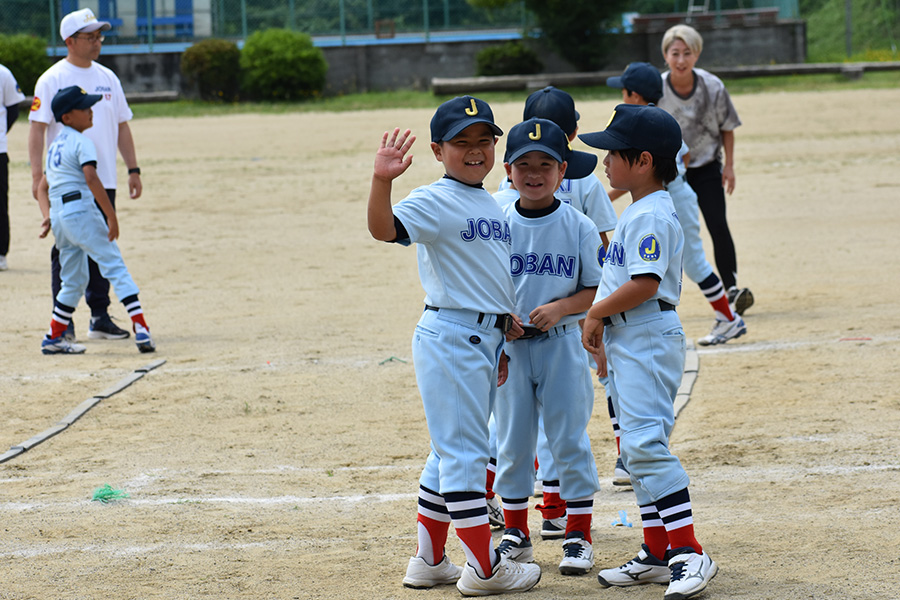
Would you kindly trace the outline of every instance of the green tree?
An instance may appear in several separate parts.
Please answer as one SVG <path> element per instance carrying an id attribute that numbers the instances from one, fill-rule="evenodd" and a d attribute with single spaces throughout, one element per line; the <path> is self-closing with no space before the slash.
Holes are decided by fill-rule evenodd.
<path id="1" fill-rule="evenodd" d="M 50 66 L 51 62 L 47 57 L 45 41 L 36 37 L 22 34 L 12 35 L 6 35 L 0 34 L 0 64 L 4 65 L 12 72 L 23 92 L 27 95 L 33 94 L 35 84 L 40 75 Z"/>
<path id="2" fill-rule="evenodd" d="M 621 14 L 628 4 L 625 0 L 524 0 L 526 8 L 534 14 L 543 36 L 560 55 L 580 70 L 596 70 L 604 66 L 615 44 L 616 36 L 613 31 L 621 26 Z M 477 7 L 497 9 L 508 5 L 518 0 L 467 0 L 470 4 Z"/>

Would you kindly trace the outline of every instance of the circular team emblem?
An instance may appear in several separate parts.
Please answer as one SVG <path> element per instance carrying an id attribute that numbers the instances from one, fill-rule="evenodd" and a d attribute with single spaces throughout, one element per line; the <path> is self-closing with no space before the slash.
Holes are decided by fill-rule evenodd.
<path id="1" fill-rule="evenodd" d="M 473 344 L 480 344 L 481 340 L 479 336 L 473 335 L 469 337 L 469 341 Z"/>
<path id="2" fill-rule="evenodd" d="M 606 257 L 606 250 L 603 244 L 600 244 L 598 248 L 597 254 L 598 264 L 602 267 L 605 261 Z"/>
<path id="3" fill-rule="evenodd" d="M 660 246 L 657 239 L 654 234 L 648 234 L 641 239 L 639 246 L 639 254 L 642 260 L 649 262 L 657 261 L 660 257 Z"/>

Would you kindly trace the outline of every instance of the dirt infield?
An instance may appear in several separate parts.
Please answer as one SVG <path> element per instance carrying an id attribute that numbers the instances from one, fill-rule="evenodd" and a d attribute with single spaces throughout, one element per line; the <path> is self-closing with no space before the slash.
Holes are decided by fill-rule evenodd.
<path id="1" fill-rule="evenodd" d="M 400 586 L 408 556 L 415 550 L 415 495 L 428 441 L 411 362 L 410 337 L 423 303 L 413 251 L 371 241 L 366 229 L 365 206 L 374 150 L 383 130 L 398 123 L 419 134 L 412 170 L 395 184 L 395 198 L 441 175 L 426 143 L 430 109 L 367 112 L 137 120 L 132 125 L 144 174 L 145 198 L 119 200 L 122 251 L 135 279 L 164 365 L 98 406 L 63 433 L 0 466 L 0 599 L 192 598 L 456 598 L 455 587 L 416 592 Z M 723 348 L 700 351 L 700 375 L 671 442 L 689 472 L 698 537 L 721 567 L 705 597 L 723 599 L 895 599 L 900 568 L 900 347 L 898 199 L 900 185 L 900 90 L 741 95 L 734 100 L 745 124 L 737 132 L 737 191 L 728 205 L 744 284 L 752 287 L 758 303 L 746 314 L 749 334 Z M 38 343 L 50 319 L 49 241 L 37 239 L 40 216 L 31 198 L 26 148 L 27 128 L 19 124 L 10 132 L 12 243 L 9 272 L 0 273 L 0 453 L 50 426 L 83 401 L 149 361 L 128 342 L 86 341 L 84 356 L 43 357 Z M 642 537 L 632 495 L 609 486 L 615 449 L 604 403 L 598 403 L 589 429 L 604 485 L 596 500 L 593 538 L 598 567 L 615 566 L 634 556 Z M 594 576 L 564 577 L 557 572 L 559 544 L 535 541 L 535 554 L 545 576 L 527 598 L 662 599 L 663 586 L 603 590 Z M 679 310 L 690 338 L 707 334 L 712 315 L 695 286 L 687 281 Z M 614 102 L 580 103 L 582 130 L 603 129 Z M 107 505 L 91 501 L 93 490 L 108 483 L 130 497 Z M 495 105 L 496 120 L 507 130 L 521 116 L 521 104 Z M 89 312 L 83 302 L 74 317 L 80 338 L 86 338 Z M 635 528 L 611 527 L 619 510 L 627 510 Z M 452 534 L 447 551 L 460 564 L 463 552 Z M 498 165 L 486 183 L 494 190 L 502 175 Z M 118 303 L 113 316 L 127 319 Z"/>

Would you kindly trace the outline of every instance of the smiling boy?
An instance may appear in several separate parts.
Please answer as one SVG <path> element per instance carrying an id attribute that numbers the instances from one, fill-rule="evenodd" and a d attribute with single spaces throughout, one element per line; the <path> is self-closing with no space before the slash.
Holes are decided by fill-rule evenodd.
<path id="1" fill-rule="evenodd" d="M 521 335 L 513 335 L 507 349 L 510 359 L 508 382 L 498 391 L 496 418 L 499 454 L 495 490 L 502 496 L 506 529 L 498 550 L 514 560 L 529 561 L 534 559 L 528 524 L 528 498 L 533 490 L 535 474 L 534 461 L 539 419 L 543 416 L 544 430 L 559 477 L 560 497 L 567 502 L 567 515 L 560 573 L 567 575 L 586 574 L 594 565 L 591 533 L 593 497 L 599 489 L 598 475 L 586 430 L 593 408 L 593 389 L 587 355 L 581 347 L 579 321 L 591 304 L 601 277 L 600 253 L 601 239 L 593 220 L 555 196 L 570 164 L 565 159 L 589 164 L 585 171 L 571 174 L 576 179 L 592 171 L 595 158 L 585 153 L 568 151 L 568 140 L 564 131 L 551 120 L 532 118 L 513 127 L 508 136 L 505 168 L 520 198 L 504 206 L 512 237 L 511 271 L 516 288 L 515 314 L 527 323 Z"/>
<path id="2" fill-rule="evenodd" d="M 418 545 L 415 557 L 410 558 L 403 584 L 416 589 L 455 583 L 462 594 L 469 597 L 530 590 L 541 578 L 540 566 L 519 563 L 498 554 L 493 548 L 485 492 L 485 476 L 489 455 L 488 420 L 499 383 L 505 380 L 505 362 L 501 358 L 515 303 L 515 292 L 509 269 L 511 243 L 507 218 L 481 184 L 494 165 L 496 136 L 502 134 L 487 103 L 469 95 L 448 100 L 438 108 L 431 122 L 431 151 L 446 170 L 444 178 L 414 190 L 395 206 L 391 205 L 392 181 L 405 172 L 413 161 L 408 152 L 416 139 L 409 130 L 385 132 L 376 157 L 368 205 L 368 228 L 374 239 L 406 245 L 417 243 L 419 277 L 426 293 L 424 309 L 413 338 L 413 358 L 432 448 L 420 478 L 417 523 Z M 463 569 L 451 563 L 444 549 L 451 521 L 462 544 L 467 561 Z"/>

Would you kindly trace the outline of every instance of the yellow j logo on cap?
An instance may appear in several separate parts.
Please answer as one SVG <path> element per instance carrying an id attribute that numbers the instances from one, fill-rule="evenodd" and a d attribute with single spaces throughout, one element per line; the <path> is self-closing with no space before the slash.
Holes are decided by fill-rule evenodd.
<path id="1" fill-rule="evenodd" d="M 605 128 L 608 128 L 609 126 L 612 122 L 615 116 L 616 112 L 615 110 L 614 110 Z"/>
<path id="2" fill-rule="evenodd" d="M 540 140 L 542 136 L 541 133 L 541 127 L 540 123 L 535 123 L 535 131 L 528 135 L 529 139 L 536 141 Z"/>
<path id="3" fill-rule="evenodd" d="M 470 98 L 471 108 L 466 108 L 465 113 L 469 116 L 474 116 L 478 114 L 478 111 L 475 100 L 473 97 L 471 100 Z"/>

